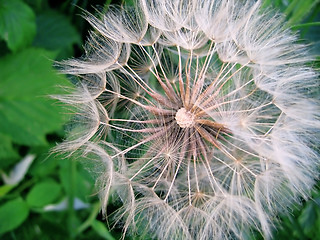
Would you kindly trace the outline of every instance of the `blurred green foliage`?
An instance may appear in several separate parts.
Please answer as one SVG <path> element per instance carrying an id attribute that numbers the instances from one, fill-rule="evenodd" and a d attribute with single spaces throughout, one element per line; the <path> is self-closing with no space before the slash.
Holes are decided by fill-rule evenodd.
<path id="1" fill-rule="evenodd" d="M 0 239 L 25 239 L 120 239 L 121 229 L 109 230 L 108 226 L 101 218 L 99 211 L 100 205 L 94 189 L 94 179 L 77 161 L 50 154 L 50 149 L 63 139 L 63 127 L 69 118 L 66 109 L 48 96 L 61 93 L 61 89 L 72 87 L 67 78 L 56 71 L 53 66 L 54 61 L 81 55 L 81 46 L 86 38 L 89 27 L 80 15 L 83 8 L 93 13 L 96 6 L 107 8 L 109 4 L 121 4 L 121 1 L 83 0 L 52 1 L 48 0 L 0 0 L 0 176 Z M 264 0 L 264 7 L 272 6 L 286 14 L 289 24 L 293 31 L 298 31 L 302 40 L 312 44 L 315 54 L 319 57 L 320 41 L 319 31 L 320 19 L 320 0 Z M 274 239 L 305 239 L 320 240 L 320 190 L 315 190 L 310 201 L 292 207 L 292 214 L 288 217 L 279 216 L 282 220 L 274 235 Z M 127 0 L 125 4 L 133 4 L 133 0 Z M 258 234 L 251 239 L 260 239 Z M 319 68 L 319 62 L 315 62 L 314 65 Z"/>

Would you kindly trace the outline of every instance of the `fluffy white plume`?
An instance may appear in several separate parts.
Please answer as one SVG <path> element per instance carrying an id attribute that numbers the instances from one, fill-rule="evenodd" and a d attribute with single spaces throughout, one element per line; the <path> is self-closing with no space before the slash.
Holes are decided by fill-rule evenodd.
<path id="1" fill-rule="evenodd" d="M 113 7 L 96 17 L 88 13 L 85 17 L 95 30 L 90 35 L 84 57 L 63 62 L 63 72 L 77 76 L 79 80 L 76 91 L 69 96 L 60 96 L 62 100 L 78 109 L 69 139 L 56 148 L 63 151 L 81 150 L 88 162 L 92 161 L 91 172 L 98 174 L 98 190 L 103 202 L 103 211 L 107 214 L 106 207 L 110 194 L 123 205 L 110 218 L 123 225 L 124 233 L 131 232 L 157 239 L 242 239 L 254 230 L 260 231 L 267 239 L 271 238 L 276 214 L 285 211 L 292 203 L 308 196 L 316 178 L 319 165 L 319 154 L 313 148 L 318 143 L 320 128 L 319 101 L 315 98 L 314 89 L 318 87 L 316 71 L 306 65 L 311 60 L 304 45 L 296 43 L 297 37 L 284 27 L 284 20 L 281 15 L 261 8 L 260 1 L 248 0 L 139 0 L 135 8 Z"/>

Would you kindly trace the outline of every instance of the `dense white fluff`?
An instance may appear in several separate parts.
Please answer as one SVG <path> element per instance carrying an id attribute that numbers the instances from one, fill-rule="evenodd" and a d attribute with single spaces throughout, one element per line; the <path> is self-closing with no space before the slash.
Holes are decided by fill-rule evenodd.
<path id="1" fill-rule="evenodd" d="M 260 231 L 266 239 L 270 239 L 277 214 L 286 212 L 292 203 L 308 196 L 316 179 L 320 156 L 313 148 L 318 143 L 320 128 L 319 100 L 315 98 L 318 76 L 312 68 L 306 66 L 310 58 L 304 45 L 296 43 L 297 37 L 284 27 L 284 18 L 270 10 L 261 10 L 260 1 L 212 0 L 139 0 L 135 8 L 113 7 L 96 17 L 88 13 L 85 17 L 95 30 L 90 34 L 84 58 L 68 60 L 62 63 L 64 73 L 76 75 L 79 80 L 74 94 L 58 97 L 64 102 L 73 106 L 77 109 L 69 138 L 56 149 L 61 151 L 72 152 L 79 150 L 89 164 L 91 172 L 98 175 L 97 187 L 105 215 L 109 197 L 121 204 L 120 208 L 109 217 L 116 223 L 122 224 L 124 234 L 131 233 L 158 239 L 243 239 L 253 231 Z"/>

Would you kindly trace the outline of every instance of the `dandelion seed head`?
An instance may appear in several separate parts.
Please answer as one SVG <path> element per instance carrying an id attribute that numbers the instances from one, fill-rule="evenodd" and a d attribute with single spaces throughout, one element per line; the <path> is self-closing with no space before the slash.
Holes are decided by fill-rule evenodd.
<path id="1" fill-rule="evenodd" d="M 319 163 L 319 153 L 313 149 L 318 142 L 320 129 L 319 101 L 314 98 L 318 74 L 306 64 L 311 60 L 304 45 L 297 43 L 297 37 L 284 27 L 284 18 L 273 11 L 261 9 L 260 1 L 206 0 L 158 0 L 139 0 L 134 7 L 112 7 L 105 13 L 91 14 L 86 12 L 85 17 L 94 28 L 85 47 L 85 54 L 82 58 L 68 60 L 61 63 L 63 72 L 78 77 L 77 90 L 71 95 L 58 97 L 63 101 L 79 109 L 74 120 L 75 130 L 71 131 L 69 139 L 56 148 L 61 151 L 80 151 L 89 160 L 99 163 L 103 170 L 97 180 L 104 214 L 111 194 L 122 203 L 121 207 L 109 217 L 116 223 L 122 223 L 124 235 L 128 232 L 141 234 L 143 228 L 153 239 L 242 239 L 255 229 L 261 232 L 267 239 L 271 237 L 276 215 L 280 212 L 285 212 L 290 204 L 308 197 L 316 179 Z"/>

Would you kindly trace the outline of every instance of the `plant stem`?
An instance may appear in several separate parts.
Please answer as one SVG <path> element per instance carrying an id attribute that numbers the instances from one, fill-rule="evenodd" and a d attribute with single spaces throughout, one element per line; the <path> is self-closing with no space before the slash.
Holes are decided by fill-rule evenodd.
<path id="1" fill-rule="evenodd" d="M 76 235 L 76 225 L 75 227 L 76 222 L 76 218 L 74 208 L 75 189 L 76 177 L 76 161 L 72 160 L 70 160 L 69 163 L 69 184 L 70 184 L 68 200 L 68 225 L 69 235 L 70 239 L 75 239 Z"/>

